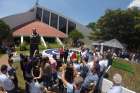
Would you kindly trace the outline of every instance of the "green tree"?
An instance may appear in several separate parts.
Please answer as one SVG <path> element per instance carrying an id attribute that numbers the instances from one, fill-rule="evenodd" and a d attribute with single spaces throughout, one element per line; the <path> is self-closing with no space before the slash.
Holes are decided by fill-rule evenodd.
<path id="1" fill-rule="evenodd" d="M 92 31 L 88 37 L 90 38 L 88 39 L 97 40 L 102 39 L 102 31 L 101 33 L 100 29 L 97 29 L 96 24 L 95 22 L 91 22 L 86 26 L 91 29 L 92 29 Z"/>
<path id="2" fill-rule="evenodd" d="M 139 41 L 140 43 L 140 10 L 137 8 L 133 8 L 131 9 L 123 10 L 119 9 L 115 10 L 107 10 L 105 14 L 106 15 L 104 15 L 97 21 L 96 25 L 96 29 L 100 29 L 99 30 L 94 32 L 92 36 L 93 40 L 95 37 L 100 39 L 107 40 L 115 38 L 117 39 L 123 43 L 127 44 L 128 46 L 129 47 L 127 48 L 136 49 L 140 48 Z"/>
<path id="3" fill-rule="evenodd" d="M 98 40 L 102 39 L 103 33 L 99 30 L 94 30 L 96 31 L 92 31 L 88 37 L 90 38 L 88 39 L 94 40 Z"/>
<path id="4" fill-rule="evenodd" d="M 72 31 L 69 33 L 69 38 L 70 38 L 72 42 L 72 46 L 75 46 L 73 47 L 77 46 L 77 40 L 84 38 L 83 34 L 76 29 Z"/>
<path id="5" fill-rule="evenodd" d="M 10 28 L 4 21 L 0 20 L 0 42 L 8 36 L 9 36 L 10 32 Z"/>
<path id="6" fill-rule="evenodd" d="M 96 23 L 94 22 L 92 22 L 88 24 L 87 27 L 91 28 L 94 32 L 96 29 Z"/>
<path id="7" fill-rule="evenodd" d="M 69 33 L 69 37 L 73 40 L 81 39 L 84 38 L 83 34 L 76 29 L 74 30 Z"/>

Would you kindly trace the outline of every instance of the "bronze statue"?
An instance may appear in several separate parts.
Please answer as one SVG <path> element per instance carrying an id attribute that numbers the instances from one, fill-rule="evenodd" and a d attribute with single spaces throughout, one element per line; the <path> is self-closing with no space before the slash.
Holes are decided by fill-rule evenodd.
<path id="1" fill-rule="evenodd" d="M 34 27 L 30 40 L 30 56 L 33 56 L 37 51 L 39 54 L 39 46 L 38 46 L 40 42 L 40 37 L 35 28 Z"/>

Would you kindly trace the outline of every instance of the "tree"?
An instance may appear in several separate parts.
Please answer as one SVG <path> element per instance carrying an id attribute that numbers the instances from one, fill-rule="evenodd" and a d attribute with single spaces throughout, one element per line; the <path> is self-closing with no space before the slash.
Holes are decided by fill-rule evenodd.
<path id="1" fill-rule="evenodd" d="M 122 42 L 123 43 L 127 44 L 128 46 L 128 48 L 132 49 L 136 49 L 140 48 L 139 41 L 140 43 L 140 10 L 137 8 L 130 8 L 132 9 L 123 10 L 119 9 L 115 10 L 107 10 L 105 14 L 106 15 L 104 15 L 97 21 L 96 25 L 96 29 L 99 29 L 99 31 L 95 31 L 92 36 L 94 37 L 95 36 L 101 39 L 106 40 L 112 39 L 115 38 Z"/>
<path id="2" fill-rule="evenodd" d="M 80 39 L 84 38 L 83 34 L 76 29 L 74 30 L 69 33 L 69 37 L 73 39 L 74 40 Z"/>
<path id="3" fill-rule="evenodd" d="M 73 44 L 72 45 L 77 47 L 78 45 L 79 42 L 80 44 L 79 39 L 80 39 L 84 38 L 83 34 L 76 29 L 72 31 L 69 33 L 69 36 L 72 40 Z"/>
<path id="4" fill-rule="evenodd" d="M 103 33 L 99 30 L 94 30 L 96 31 L 92 31 L 88 37 L 90 38 L 88 39 L 94 40 L 98 40 L 102 39 Z"/>
<path id="5" fill-rule="evenodd" d="M 10 33 L 10 28 L 4 21 L 0 20 L 0 42 L 7 37 Z"/>
<path id="6" fill-rule="evenodd" d="M 96 29 L 96 23 L 94 22 L 92 22 L 88 24 L 87 27 L 92 29 L 94 32 Z"/>
<path id="7" fill-rule="evenodd" d="M 92 31 L 88 37 L 90 38 L 88 39 L 97 40 L 98 40 L 102 38 L 102 31 L 101 33 L 100 29 L 97 29 L 96 24 L 95 22 L 90 22 L 87 26 L 87 27 L 92 29 Z"/>

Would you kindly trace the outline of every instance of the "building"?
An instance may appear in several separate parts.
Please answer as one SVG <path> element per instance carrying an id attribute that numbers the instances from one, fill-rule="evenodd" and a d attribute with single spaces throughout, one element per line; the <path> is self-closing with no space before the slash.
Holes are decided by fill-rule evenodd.
<path id="1" fill-rule="evenodd" d="M 57 32 L 52 36 L 57 37 L 58 33 L 57 35 L 57 33 L 61 31 L 62 32 L 67 36 L 65 36 L 61 37 L 63 36 L 58 37 L 59 38 L 64 38 L 64 37 L 68 36 L 68 35 L 72 30 L 76 29 L 83 33 L 83 35 L 88 36 L 91 31 L 92 30 L 83 25 L 78 23 L 79 22 L 76 22 L 69 18 L 64 16 L 61 14 L 47 8 L 45 8 L 37 4 L 35 6 L 28 11 L 26 12 L 17 14 L 2 18 L 2 20 L 8 24 L 13 31 L 14 31 L 13 36 L 20 36 L 21 38 L 21 43 L 23 40 L 23 36 L 25 35 L 24 33 L 17 35 L 18 31 L 22 29 L 23 33 L 24 31 L 23 30 L 24 27 L 24 30 L 28 30 L 27 29 L 30 24 L 30 30 L 32 29 L 31 27 L 36 28 L 33 25 L 31 26 L 35 21 L 39 21 L 35 23 L 38 23 L 39 25 L 43 23 L 43 24 L 46 24 L 46 29 L 47 27 L 46 31 L 51 31 L 53 30 Z M 30 31 L 27 31 L 25 32 L 27 33 L 29 32 L 29 34 L 27 35 L 26 33 L 26 37 L 27 36 L 31 35 L 30 34 Z M 44 37 L 46 36 L 41 36 Z M 42 23 L 40 23 L 41 21 Z M 39 29 L 41 29 L 40 27 Z M 87 38 L 86 39 L 87 41 Z"/>

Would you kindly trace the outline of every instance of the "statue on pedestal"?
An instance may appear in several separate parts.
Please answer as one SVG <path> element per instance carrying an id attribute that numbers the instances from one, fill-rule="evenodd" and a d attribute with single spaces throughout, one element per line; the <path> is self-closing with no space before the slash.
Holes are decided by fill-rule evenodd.
<path id="1" fill-rule="evenodd" d="M 40 37 L 38 33 L 37 33 L 35 28 L 34 27 L 32 34 L 30 38 L 30 55 L 31 57 L 34 56 L 35 53 L 38 52 L 39 52 L 39 46 L 38 46 L 40 42 Z"/>

